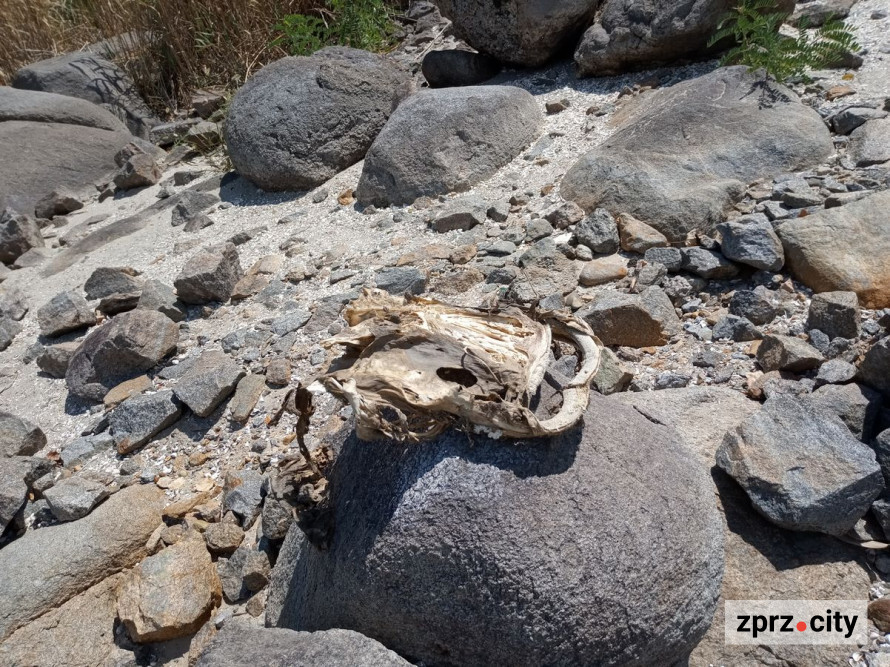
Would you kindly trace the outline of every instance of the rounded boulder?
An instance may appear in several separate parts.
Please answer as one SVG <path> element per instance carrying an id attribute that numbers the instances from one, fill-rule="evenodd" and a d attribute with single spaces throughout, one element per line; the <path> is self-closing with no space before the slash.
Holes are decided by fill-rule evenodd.
<path id="1" fill-rule="evenodd" d="M 298 630 L 352 629 L 373 638 L 410 660 L 432 665 L 550 664 L 669 665 L 689 654 L 709 627 L 720 592 L 723 569 L 723 532 L 706 469 L 673 431 L 612 400 L 594 396 L 581 425 L 552 440 L 496 441 L 452 431 L 432 442 L 407 446 L 386 442 L 359 442 L 351 435 L 342 445 L 330 479 L 333 536 L 327 551 L 305 543 L 279 557 L 294 568 L 278 624 Z"/>
<path id="2" fill-rule="evenodd" d="M 286 57 L 265 67 L 248 80 L 233 98 L 225 127 L 225 142 L 236 170 L 256 185 L 267 191 L 308 190 L 322 184 L 341 171 L 361 160 L 396 106 L 411 91 L 410 75 L 383 57 L 356 49 L 331 46 L 307 57 Z"/>

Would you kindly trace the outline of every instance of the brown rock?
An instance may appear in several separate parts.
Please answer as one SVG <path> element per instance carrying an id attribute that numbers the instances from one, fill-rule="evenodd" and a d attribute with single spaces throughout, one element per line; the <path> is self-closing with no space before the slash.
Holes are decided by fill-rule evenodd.
<path id="1" fill-rule="evenodd" d="M 780 370 L 795 372 L 801 372 L 819 367 L 824 359 L 820 352 L 804 341 L 796 337 L 776 335 L 765 335 L 756 351 L 757 361 L 765 372 Z"/>
<path id="2" fill-rule="evenodd" d="M 196 537 L 189 537 L 144 560 L 128 574 L 118 601 L 118 615 L 133 640 L 140 643 L 156 642 L 194 634 L 207 620 L 221 599 L 221 586 L 216 570 L 202 541 Z"/>
<path id="3" fill-rule="evenodd" d="M 146 375 L 142 375 L 122 383 L 111 389 L 106 395 L 103 400 L 105 407 L 109 409 L 115 407 L 132 396 L 143 393 L 153 387 L 151 379 Z"/>
<path id="4" fill-rule="evenodd" d="M 280 357 L 274 359 L 269 362 L 265 369 L 266 381 L 268 384 L 278 386 L 285 386 L 289 384 L 291 380 L 291 364 L 286 358 Z"/>
<path id="5" fill-rule="evenodd" d="M 237 385 L 235 393 L 230 405 L 232 412 L 232 419 L 240 423 L 246 422 L 265 388 L 265 379 L 262 375 L 250 374 L 242 378 Z"/>
<path id="6" fill-rule="evenodd" d="M 886 633 L 890 632 L 890 599 L 886 597 L 870 602 L 868 606 L 868 617 L 880 631 Z"/>
<path id="7" fill-rule="evenodd" d="M 205 542 L 211 553 L 215 555 L 228 555 L 234 552 L 240 545 L 244 538 L 244 532 L 238 525 L 231 523 L 218 523 L 210 525 L 204 533 Z"/>
<path id="8" fill-rule="evenodd" d="M 579 280 L 580 285 L 587 287 L 599 285 L 621 279 L 627 275 L 627 261 L 618 254 L 608 256 L 594 259 L 586 263 L 583 268 L 580 275 Z"/>
<path id="9" fill-rule="evenodd" d="M 621 214 L 618 218 L 618 223 L 621 248 L 626 251 L 644 254 L 646 250 L 656 247 L 665 247 L 669 244 L 666 236 L 654 228 L 628 214 Z"/>
<path id="10" fill-rule="evenodd" d="M 450 255 L 449 259 L 454 264 L 462 265 L 471 261 L 477 255 L 477 247 L 472 244 L 467 244 L 456 247 Z"/>

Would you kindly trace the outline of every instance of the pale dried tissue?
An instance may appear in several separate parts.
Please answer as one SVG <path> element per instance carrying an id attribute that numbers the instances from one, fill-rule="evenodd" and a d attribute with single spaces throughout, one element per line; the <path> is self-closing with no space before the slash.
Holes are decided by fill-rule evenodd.
<path id="1" fill-rule="evenodd" d="M 328 349 L 344 345 L 346 353 L 334 360 L 321 380 L 327 389 L 354 409 L 358 437 L 415 442 L 431 439 L 453 424 L 467 424 L 493 437 L 504 436 L 518 438 L 552 436 L 573 427 L 587 408 L 590 384 L 599 366 L 601 345 L 588 324 L 570 315 L 548 311 L 527 313 L 513 306 L 496 312 L 451 306 L 431 299 L 411 296 L 397 297 L 380 290 L 366 290 L 343 311 L 349 328 L 322 343 Z M 575 345 L 580 357 L 580 370 L 563 391 L 562 409 L 550 419 L 539 420 L 528 406 L 544 377 L 554 337 Z"/>

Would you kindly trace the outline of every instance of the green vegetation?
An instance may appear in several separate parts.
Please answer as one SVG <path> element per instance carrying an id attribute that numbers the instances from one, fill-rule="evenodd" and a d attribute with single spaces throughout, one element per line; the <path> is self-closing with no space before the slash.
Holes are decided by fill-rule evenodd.
<path id="1" fill-rule="evenodd" d="M 271 44 L 284 48 L 292 55 L 307 55 L 325 46 L 340 45 L 373 51 L 384 50 L 392 44 L 396 28 L 392 8 L 383 0 L 328 0 L 326 6 L 305 14 L 290 14 L 282 18 L 275 26 L 277 36 Z"/>
<path id="2" fill-rule="evenodd" d="M 773 0 L 741 0 L 740 4 L 730 11 L 720 24 L 717 31 L 709 41 L 712 46 L 724 40 L 730 40 L 735 44 L 724 55 L 721 61 L 723 65 L 740 64 L 748 66 L 752 70 L 763 71 L 767 77 L 782 83 L 792 78 L 804 78 L 809 70 L 829 67 L 842 59 L 846 53 L 859 51 L 859 47 L 852 32 L 840 21 L 832 19 L 814 31 L 808 33 L 805 23 L 801 23 L 796 37 L 781 34 L 779 29 L 785 18 Z"/>

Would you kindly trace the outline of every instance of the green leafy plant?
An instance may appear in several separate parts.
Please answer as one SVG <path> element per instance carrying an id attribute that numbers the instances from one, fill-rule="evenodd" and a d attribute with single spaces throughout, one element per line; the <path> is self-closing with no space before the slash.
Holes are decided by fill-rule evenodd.
<path id="1" fill-rule="evenodd" d="M 721 65 L 743 64 L 752 70 L 763 71 L 767 77 L 782 83 L 792 78 L 806 78 L 806 71 L 828 67 L 840 61 L 846 54 L 860 50 L 853 33 L 840 21 L 831 18 L 815 31 L 807 32 L 805 20 L 800 23 L 797 36 L 782 35 L 779 30 L 785 18 L 776 5 L 774 0 L 741 0 L 740 4 L 731 10 L 718 26 L 717 32 L 709 40 L 710 47 L 725 40 L 735 43 L 722 57 Z"/>
<path id="2" fill-rule="evenodd" d="M 326 7 L 316 10 L 314 14 L 292 14 L 284 16 L 274 27 L 276 35 L 271 45 L 284 48 L 293 55 L 307 55 L 327 45 L 341 45 L 373 51 L 383 50 L 392 44 L 396 28 L 393 11 L 385 0 L 327 0 Z"/>

